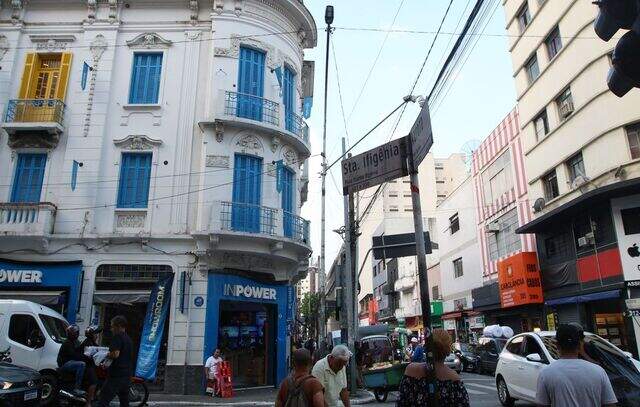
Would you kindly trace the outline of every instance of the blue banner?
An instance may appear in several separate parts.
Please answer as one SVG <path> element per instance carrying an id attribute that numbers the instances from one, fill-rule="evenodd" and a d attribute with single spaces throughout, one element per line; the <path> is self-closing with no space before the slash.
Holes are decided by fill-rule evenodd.
<path id="1" fill-rule="evenodd" d="M 79 165 L 79 162 L 73 160 L 71 178 L 71 187 L 72 191 L 74 191 L 76 187 L 77 181 L 77 177 Z"/>
<path id="2" fill-rule="evenodd" d="M 140 345 L 135 376 L 149 380 L 153 380 L 156 378 L 158 358 L 164 331 L 165 322 L 169 312 L 169 306 L 171 299 L 171 291 L 173 279 L 173 274 L 169 274 L 158 281 L 150 294 Z"/>
<path id="3" fill-rule="evenodd" d="M 312 108 L 313 104 L 313 98 L 311 97 L 305 97 L 303 100 L 303 109 L 302 107 L 303 113 L 303 117 L 306 119 L 310 118 Z"/>
<path id="4" fill-rule="evenodd" d="M 280 88 L 282 88 L 282 68 L 281 66 L 277 66 L 274 71 L 276 75 Z"/>

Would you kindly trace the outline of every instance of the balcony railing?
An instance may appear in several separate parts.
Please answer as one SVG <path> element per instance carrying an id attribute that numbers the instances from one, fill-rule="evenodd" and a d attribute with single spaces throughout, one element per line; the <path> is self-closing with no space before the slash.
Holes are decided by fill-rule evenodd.
<path id="1" fill-rule="evenodd" d="M 301 138 L 304 136 L 303 132 L 303 128 L 305 124 L 302 117 L 290 111 L 286 111 L 285 116 L 285 129 Z"/>
<path id="2" fill-rule="evenodd" d="M 279 110 L 279 104 L 264 98 L 247 94 L 229 91 L 225 91 L 225 101 L 224 110 L 225 114 L 257 121 L 279 126 L 280 115 Z"/>
<path id="3" fill-rule="evenodd" d="M 216 202 L 212 207 L 210 228 L 214 231 L 217 230 L 249 233 L 285 237 L 309 246 L 309 221 L 306 220 L 292 213 L 273 208 L 250 204 L 234 202 Z"/>
<path id="4" fill-rule="evenodd" d="M 39 123 L 48 122 L 53 122 L 61 125 L 63 124 L 65 105 L 61 100 L 55 99 L 14 99 L 9 101 L 5 116 L 4 121 L 8 123 L 14 123 L 35 122 Z"/>
<path id="5" fill-rule="evenodd" d="M 48 203 L 0 203 L 0 234 L 12 234 L 24 236 L 33 235 L 44 235 L 52 233 L 56 209 L 55 205 Z"/>

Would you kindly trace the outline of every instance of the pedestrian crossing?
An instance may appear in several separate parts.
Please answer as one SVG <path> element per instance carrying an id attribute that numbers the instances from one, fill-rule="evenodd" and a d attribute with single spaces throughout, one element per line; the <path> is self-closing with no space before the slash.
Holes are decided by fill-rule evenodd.
<path id="1" fill-rule="evenodd" d="M 494 395 L 497 393 L 496 388 L 494 384 L 494 379 L 491 377 L 485 377 L 477 375 L 473 375 L 463 374 L 462 379 L 468 394 L 474 396 L 481 396 Z"/>

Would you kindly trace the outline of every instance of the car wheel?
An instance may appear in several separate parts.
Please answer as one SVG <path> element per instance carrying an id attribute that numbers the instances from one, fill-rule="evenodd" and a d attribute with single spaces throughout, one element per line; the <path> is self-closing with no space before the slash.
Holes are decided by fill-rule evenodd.
<path id="1" fill-rule="evenodd" d="M 44 374 L 42 377 L 42 395 L 40 405 L 43 406 L 48 406 L 53 405 L 54 400 L 56 399 L 57 383 L 57 378 L 53 375 L 48 374 Z"/>
<path id="2" fill-rule="evenodd" d="M 512 397 L 511 399 L 506 383 L 502 377 L 500 377 L 497 382 L 497 391 L 499 400 L 502 405 L 506 407 L 510 407 L 514 406 L 515 401 Z"/>

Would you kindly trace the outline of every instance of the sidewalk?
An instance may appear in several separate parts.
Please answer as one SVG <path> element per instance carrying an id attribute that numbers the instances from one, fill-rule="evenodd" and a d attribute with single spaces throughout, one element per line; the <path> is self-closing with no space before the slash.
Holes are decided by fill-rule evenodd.
<path id="1" fill-rule="evenodd" d="M 237 390 L 233 398 L 213 398 L 209 396 L 197 395 L 150 394 L 148 406 L 248 406 L 273 406 L 277 395 L 277 389 L 273 388 L 265 388 L 261 389 Z M 351 405 L 358 405 L 370 403 L 374 401 L 374 397 L 372 393 L 364 390 L 359 390 L 351 400 Z"/>

